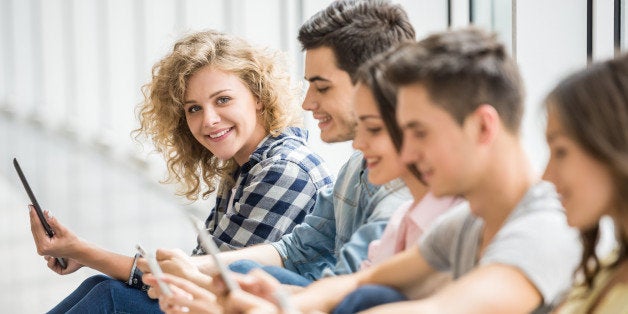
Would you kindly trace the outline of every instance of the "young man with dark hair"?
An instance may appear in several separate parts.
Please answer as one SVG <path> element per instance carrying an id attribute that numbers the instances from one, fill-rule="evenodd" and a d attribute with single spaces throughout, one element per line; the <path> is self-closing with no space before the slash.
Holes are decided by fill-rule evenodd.
<path id="1" fill-rule="evenodd" d="M 558 196 L 550 183 L 542 181 L 534 175 L 519 139 L 519 131 L 523 108 L 523 85 L 515 63 L 495 37 L 474 28 L 435 34 L 420 42 L 402 45 L 386 62 L 386 75 L 398 88 L 398 104 L 397 119 L 404 133 L 402 159 L 409 164 L 416 164 L 435 196 L 460 195 L 468 199 L 468 205 L 457 208 L 443 215 L 422 238 L 418 245 L 368 270 L 349 275 L 321 280 L 295 296 L 294 300 L 304 312 L 315 310 L 351 313 L 379 305 L 370 301 L 377 299 L 384 303 L 406 300 L 405 293 L 437 272 L 451 271 L 455 281 L 428 298 L 391 304 L 374 308 L 369 312 L 406 313 L 545 313 L 559 302 L 563 292 L 568 289 L 581 252 L 576 232 L 568 227 Z"/>

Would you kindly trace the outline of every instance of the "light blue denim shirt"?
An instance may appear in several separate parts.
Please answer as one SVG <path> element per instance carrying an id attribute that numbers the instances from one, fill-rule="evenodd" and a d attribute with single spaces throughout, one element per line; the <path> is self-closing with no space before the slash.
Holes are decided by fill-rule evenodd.
<path id="1" fill-rule="evenodd" d="M 271 244 L 279 253 L 286 269 L 296 272 L 309 279 L 316 280 L 328 274 L 344 274 L 356 272 L 359 268 L 362 261 L 367 258 L 368 246 L 371 241 L 380 238 L 391 215 L 401 204 L 412 198 L 411 194 L 401 180 L 395 180 L 382 186 L 373 185 L 368 182 L 363 155 L 359 152 L 355 152 L 339 172 L 335 187 L 319 191 L 313 212 L 305 217 L 304 222 L 294 228 L 292 233 L 283 236 L 280 241 Z"/>

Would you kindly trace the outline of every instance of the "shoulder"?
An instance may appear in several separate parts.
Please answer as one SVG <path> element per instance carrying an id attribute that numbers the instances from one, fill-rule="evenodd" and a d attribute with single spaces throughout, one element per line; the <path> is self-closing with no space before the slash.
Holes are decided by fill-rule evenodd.
<path id="1" fill-rule="evenodd" d="M 621 311 L 626 307 L 626 301 L 628 298 L 628 280 L 626 280 L 626 274 L 617 274 L 614 269 L 604 268 L 598 274 L 595 279 L 593 288 L 589 290 L 586 286 L 578 285 L 572 288 L 564 303 L 560 305 L 557 313 L 561 314 L 566 313 L 583 312 L 590 312 L 597 299 L 601 297 L 598 304 L 595 308 L 595 313 L 625 313 Z M 616 281 L 612 287 L 608 288 L 608 283 L 619 276 L 623 278 Z M 604 296 L 600 296 L 603 292 Z"/>
<path id="2" fill-rule="evenodd" d="M 312 181 L 326 185 L 333 183 L 333 176 L 329 170 L 326 163 L 322 157 L 312 151 L 306 143 L 304 133 L 298 133 L 299 128 L 289 128 L 290 132 L 286 131 L 276 137 L 272 137 L 266 140 L 265 149 L 256 151 L 255 156 L 251 156 L 251 167 L 248 172 L 254 176 L 260 176 L 271 172 L 276 175 L 281 174 L 290 174 L 294 176 L 308 177 Z"/>
<path id="3" fill-rule="evenodd" d="M 626 306 L 628 298 L 628 283 L 625 279 L 613 285 L 604 296 L 600 304 L 596 309 L 596 313 L 626 313 L 621 311 L 626 311 Z"/>
<path id="4" fill-rule="evenodd" d="M 360 179 L 365 169 L 364 159 L 362 153 L 356 150 L 350 157 L 342 166 L 339 171 L 337 177 L 336 182 L 334 186 L 334 193 L 340 195 L 344 195 L 348 191 L 358 192 L 355 190 L 361 188 Z"/>
<path id="5" fill-rule="evenodd" d="M 359 151 L 355 151 L 343 165 L 339 170 L 338 177 L 352 177 L 357 178 L 358 181 L 361 173 L 366 170 L 364 158 L 363 154 Z"/>
<path id="6" fill-rule="evenodd" d="M 470 230 L 471 226 L 480 221 L 480 219 L 472 214 L 468 202 L 464 201 L 460 201 L 450 209 L 436 218 L 428 230 L 437 230 L 450 232 L 454 230 L 461 230 L 459 231 Z"/>

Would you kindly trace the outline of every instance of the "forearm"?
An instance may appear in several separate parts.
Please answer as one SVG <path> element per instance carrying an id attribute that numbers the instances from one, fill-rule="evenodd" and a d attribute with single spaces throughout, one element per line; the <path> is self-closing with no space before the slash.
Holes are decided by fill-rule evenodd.
<path id="1" fill-rule="evenodd" d="M 411 248 L 403 252 L 397 254 L 382 263 L 370 268 L 359 277 L 359 285 L 371 284 L 382 285 L 394 288 L 405 293 L 427 278 L 435 272 L 421 256 L 418 248 Z"/>
<path id="2" fill-rule="evenodd" d="M 71 257 L 83 265 L 101 272 L 113 278 L 124 281 L 127 281 L 130 275 L 131 270 L 134 258 L 129 256 L 122 255 L 105 250 L 93 244 L 85 242 L 81 242 L 75 249 L 75 253 Z"/>
<path id="3" fill-rule="evenodd" d="M 296 308 L 304 313 L 308 313 L 317 311 L 329 313 L 351 292 L 358 288 L 360 273 L 339 276 L 322 279 L 313 283 L 303 290 L 293 295 L 292 300 Z"/>
<path id="4" fill-rule="evenodd" d="M 219 257 L 224 264 L 226 265 L 239 260 L 251 260 L 259 263 L 263 265 L 283 267 L 283 262 L 281 257 L 275 248 L 268 244 L 263 244 L 236 250 L 220 253 Z M 212 257 L 208 255 L 195 257 L 199 270 L 206 274 L 214 274 L 215 266 Z"/>

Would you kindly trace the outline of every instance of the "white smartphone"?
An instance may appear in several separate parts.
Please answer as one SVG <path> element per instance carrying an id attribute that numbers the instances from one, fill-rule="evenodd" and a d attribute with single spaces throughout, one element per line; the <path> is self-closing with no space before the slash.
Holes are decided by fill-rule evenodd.
<path id="1" fill-rule="evenodd" d="M 201 221 L 192 215 L 187 215 L 198 234 L 201 245 L 212 257 L 229 292 L 236 290 L 240 288 L 236 281 L 231 277 L 229 271 L 218 256 L 220 252 L 214 241 L 209 237 L 209 234 L 204 225 Z"/>
<path id="2" fill-rule="evenodd" d="M 160 289 L 162 293 L 163 293 L 167 296 L 171 296 L 172 292 L 168 285 L 162 280 L 163 272 L 160 267 L 154 255 L 147 252 L 140 244 L 136 244 L 136 248 L 138 252 L 141 256 L 147 260 L 148 265 L 150 269 L 157 281 Z"/>

